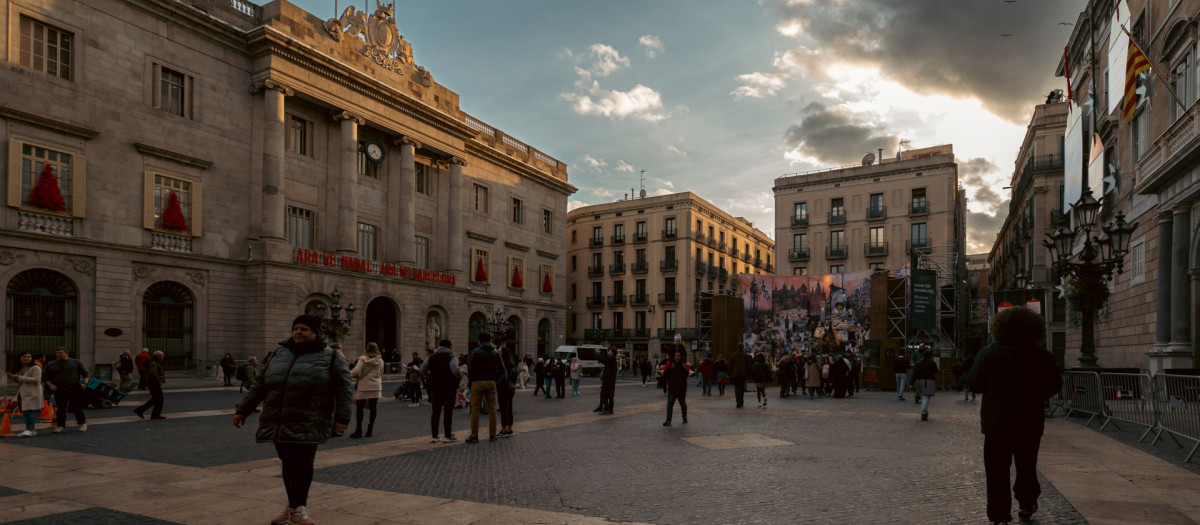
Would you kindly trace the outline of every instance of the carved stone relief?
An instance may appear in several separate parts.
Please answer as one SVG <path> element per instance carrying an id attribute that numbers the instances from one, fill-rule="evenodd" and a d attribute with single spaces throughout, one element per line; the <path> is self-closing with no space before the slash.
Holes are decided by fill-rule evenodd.
<path id="1" fill-rule="evenodd" d="M 67 258 L 68 259 L 75 271 L 87 275 L 91 275 L 93 269 L 93 265 L 91 261 L 84 259 Z"/>
<path id="2" fill-rule="evenodd" d="M 196 272 L 188 272 L 187 274 L 190 278 L 192 282 L 203 287 L 206 282 L 206 277 L 204 273 L 198 271 Z"/>
<path id="3" fill-rule="evenodd" d="M 153 273 L 155 271 L 148 267 L 143 265 L 138 266 L 134 267 L 133 272 L 136 277 L 143 279 L 150 277 Z"/>
<path id="4" fill-rule="evenodd" d="M 411 46 L 398 31 L 394 16 L 394 4 L 383 5 L 380 1 L 376 0 L 377 8 L 369 17 L 365 11 L 359 11 L 353 6 L 347 7 L 339 19 L 328 19 L 324 25 L 327 33 L 336 41 L 340 42 L 345 34 L 355 38 L 361 36 L 366 45 L 362 53 L 380 66 L 394 72 L 405 66 L 410 66 L 414 64 Z M 429 75 L 430 85 L 433 77 Z"/>
<path id="5" fill-rule="evenodd" d="M 15 254 L 11 252 L 5 251 L 0 253 L 0 264 L 9 265 L 15 263 L 18 258 L 25 257 L 21 254 Z"/>

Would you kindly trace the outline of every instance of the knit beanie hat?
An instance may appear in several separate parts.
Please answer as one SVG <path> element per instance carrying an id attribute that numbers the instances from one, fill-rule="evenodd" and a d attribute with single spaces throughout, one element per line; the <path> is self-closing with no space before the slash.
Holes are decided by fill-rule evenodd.
<path id="1" fill-rule="evenodd" d="M 315 333 L 320 334 L 321 330 L 321 323 L 320 319 L 312 315 L 304 314 L 295 318 L 291 326 L 293 327 L 298 324 L 302 324 L 310 328 Z"/>

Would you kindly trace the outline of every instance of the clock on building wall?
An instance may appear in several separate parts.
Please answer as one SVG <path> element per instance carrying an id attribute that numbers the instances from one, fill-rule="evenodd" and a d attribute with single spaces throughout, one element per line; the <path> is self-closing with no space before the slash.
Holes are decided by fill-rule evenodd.
<path id="1" fill-rule="evenodd" d="M 373 141 L 367 141 L 365 145 L 365 152 L 368 159 L 377 165 L 382 163 L 385 155 L 384 147 L 379 142 Z"/>

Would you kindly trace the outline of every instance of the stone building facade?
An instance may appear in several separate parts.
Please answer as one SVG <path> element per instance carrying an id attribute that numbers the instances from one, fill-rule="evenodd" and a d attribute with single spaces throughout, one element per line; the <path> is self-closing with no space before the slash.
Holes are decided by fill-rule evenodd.
<path id="1" fill-rule="evenodd" d="M 875 163 L 875 154 L 870 154 L 871 164 L 779 177 L 773 189 L 775 200 L 776 258 L 780 263 L 779 275 L 816 275 L 895 267 L 909 262 L 913 248 L 931 253 L 956 254 L 959 266 L 965 254 L 965 200 L 959 182 L 952 144 L 905 151 L 895 157 Z"/>
<path id="2" fill-rule="evenodd" d="M 0 71 L 0 166 L 6 166 L 6 206 L 0 216 L 0 281 L 8 299 L 0 307 L 9 362 L 17 351 L 50 352 L 65 345 L 89 364 L 112 362 L 120 352 L 148 347 L 165 350 L 172 369 L 197 369 L 229 352 L 240 358 L 264 353 L 289 334 L 291 319 L 298 313 L 328 311 L 338 291 L 343 319 L 353 303 L 353 321 L 344 335 L 347 355 L 356 356 L 368 341 L 407 355 L 448 337 L 462 353 L 491 317 L 508 323 L 508 340 L 525 354 L 563 342 L 566 326 L 565 226 L 567 197 L 576 190 L 567 180 L 566 165 L 459 109 L 458 96 L 417 63 L 395 23 L 405 17 L 386 5 L 369 14 L 348 8 L 340 19 L 323 20 L 283 0 L 260 6 L 240 0 L 116 0 L 76 1 L 10 0 L 0 4 L 6 32 L 0 47 L 8 66 Z M 62 201 L 46 198 L 55 182 Z"/>
<path id="3" fill-rule="evenodd" d="M 1083 113 L 1084 136 L 1099 135 L 1105 156 L 1104 184 L 1092 188 L 1097 198 L 1105 197 L 1098 222 L 1106 223 L 1120 211 L 1135 227 L 1122 273 L 1114 276 L 1108 316 L 1096 324 L 1096 347 L 1100 366 L 1145 368 L 1151 370 L 1196 367 L 1200 334 L 1200 312 L 1195 301 L 1200 295 L 1200 159 L 1200 107 L 1197 103 L 1197 35 L 1194 20 L 1200 13 L 1200 1 L 1184 0 L 1177 2 L 1134 0 L 1119 3 L 1123 22 L 1156 70 L 1155 78 L 1141 78 L 1138 84 L 1153 83 L 1126 123 L 1122 117 L 1126 55 L 1118 52 L 1109 60 L 1110 43 L 1129 39 L 1111 22 L 1119 4 L 1110 0 L 1096 0 L 1081 11 L 1067 44 L 1071 68 L 1061 59 L 1056 74 L 1069 77 L 1077 103 L 1094 98 L 1097 114 Z M 1068 367 L 1077 364 L 1081 337 L 1078 329 L 1067 329 Z M 1075 65 L 1094 61 L 1099 72 L 1108 64 L 1109 77 L 1091 75 L 1090 68 Z"/>
<path id="4" fill-rule="evenodd" d="M 699 311 L 699 292 L 723 294 L 737 290 L 740 274 L 773 274 L 774 241 L 743 218 L 732 216 L 690 191 L 667 195 L 632 199 L 578 208 L 568 213 L 568 340 L 580 343 L 607 343 L 627 349 L 633 358 L 660 356 L 662 345 L 671 342 L 677 333 L 686 344 L 703 340 Z"/>

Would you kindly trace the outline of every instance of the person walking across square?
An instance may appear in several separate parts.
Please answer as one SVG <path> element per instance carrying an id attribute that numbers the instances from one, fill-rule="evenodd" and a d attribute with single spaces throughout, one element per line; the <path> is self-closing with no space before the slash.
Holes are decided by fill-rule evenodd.
<path id="1" fill-rule="evenodd" d="M 146 410 L 151 410 L 151 420 L 158 420 L 167 419 L 162 414 L 164 403 L 164 396 L 162 386 L 165 382 L 165 376 L 164 355 L 162 351 L 155 351 L 152 355 L 152 359 L 147 362 L 146 377 L 151 398 L 133 411 L 140 418 L 144 419 Z"/>
<path id="2" fill-rule="evenodd" d="M 56 409 L 56 420 L 57 426 L 53 432 L 60 433 L 65 429 L 67 412 L 73 414 L 81 432 L 87 431 L 86 416 L 84 412 L 84 407 L 87 403 L 81 382 L 89 376 L 86 368 L 78 359 L 70 358 L 65 347 L 58 347 L 55 352 L 56 359 L 48 363 L 43 370 L 43 381 L 54 397 Z"/>
<path id="3" fill-rule="evenodd" d="M 751 356 L 745 352 L 743 343 L 738 343 L 738 347 L 731 358 L 729 373 L 730 380 L 734 387 L 736 408 L 743 408 L 746 382 L 750 372 L 751 364 Z"/>
<path id="4" fill-rule="evenodd" d="M 598 354 L 597 359 L 603 366 L 601 377 L 600 406 L 597 409 L 601 415 L 613 415 L 614 411 L 614 405 L 615 385 L 617 373 L 617 362 L 614 349 L 610 348 L 606 351 Z"/>
<path id="5" fill-rule="evenodd" d="M 895 374 L 896 384 L 897 399 L 901 401 L 905 400 L 903 394 L 907 386 L 908 372 L 910 365 L 909 360 L 903 354 L 899 354 L 893 362 L 892 367 Z"/>
<path id="6" fill-rule="evenodd" d="M 491 334 L 484 332 L 479 335 L 479 346 L 469 353 L 467 366 L 470 380 L 470 402 L 471 406 L 470 423 L 471 432 L 465 443 L 478 443 L 480 403 L 486 400 L 489 419 L 489 439 L 494 442 L 497 438 L 497 391 L 496 382 L 502 375 L 503 369 L 500 357 L 492 343 Z"/>
<path id="7" fill-rule="evenodd" d="M 453 406 L 457 398 L 457 387 L 464 377 L 452 350 L 451 341 L 444 339 L 439 342 L 436 350 L 422 365 L 421 371 L 429 388 L 433 409 L 431 417 L 432 443 L 458 441 L 452 430 Z M 439 419 L 442 419 L 442 437 L 439 438 Z"/>
<path id="8" fill-rule="evenodd" d="M 663 374 L 668 386 L 666 419 L 662 426 L 671 426 L 674 405 L 677 400 L 681 408 L 682 423 L 687 424 L 687 412 L 686 395 L 688 387 L 688 378 L 692 368 L 684 360 L 682 350 L 676 349 L 672 355 L 672 359 L 663 366 Z"/>

